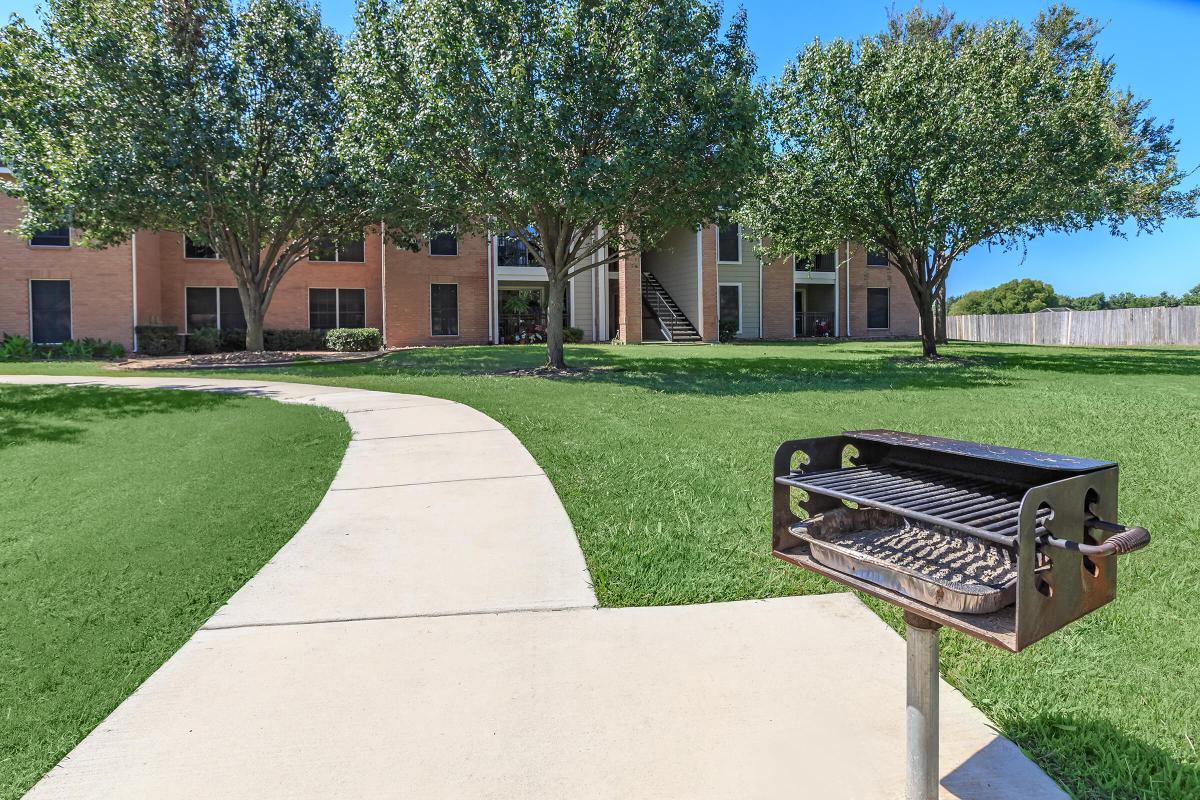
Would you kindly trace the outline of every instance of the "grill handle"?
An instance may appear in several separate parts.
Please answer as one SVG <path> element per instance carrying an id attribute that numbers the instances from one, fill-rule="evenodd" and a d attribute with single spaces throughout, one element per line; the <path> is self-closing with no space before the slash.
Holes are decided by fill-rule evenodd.
<path id="1" fill-rule="evenodd" d="M 1085 525 L 1089 528 L 1107 531 L 1113 533 L 1100 545 L 1089 545 L 1046 535 L 1040 539 L 1043 543 L 1066 549 L 1075 550 L 1089 556 L 1107 556 L 1127 554 L 1143 548 L 1150 543 L 1151 535 L 1145 528 L 1137 527 L 1129 528 L 1116 523 L 1105 521 L 1093 515 L 1086 520 Z"/>

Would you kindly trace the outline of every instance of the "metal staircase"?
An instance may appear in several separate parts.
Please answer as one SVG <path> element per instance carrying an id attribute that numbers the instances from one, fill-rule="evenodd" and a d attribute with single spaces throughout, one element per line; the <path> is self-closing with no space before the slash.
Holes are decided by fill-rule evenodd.
<path id="1" fill-rule="evenodd" d="M 702 338 L 697 330 L 666 291 L 652 272 L 642 272 L 642 294 L 643 302 L 658 322 L 661 330 L 667 341 L 678 342 L 700 342 Z"/>

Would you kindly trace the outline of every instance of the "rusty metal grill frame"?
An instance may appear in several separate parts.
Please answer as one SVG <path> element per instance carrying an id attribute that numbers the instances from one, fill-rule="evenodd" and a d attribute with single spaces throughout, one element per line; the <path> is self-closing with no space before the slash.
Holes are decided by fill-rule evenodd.
<path id="1" fill-rule="evenodd" d="M 1102 521 L 1116 519 L 1117 467 L 1116 463 L 934 438 L 890 431 L 863 431 L 783 443 L 776 454 L 773 527 L 773 555 L 900 606 L 900 608 L 1015 652 L 1114 598 L 1116 581 L 1115 554 L 1144 544 L 1145 532 Z M 1018 561 L 1017 601 L 1013 606 L 986 615 L 946 611 L 820 564 L 792 528 L 817 514 L 856 506 L 883 509 L 918 523 L 936 525 L 1014 550 Z"/>

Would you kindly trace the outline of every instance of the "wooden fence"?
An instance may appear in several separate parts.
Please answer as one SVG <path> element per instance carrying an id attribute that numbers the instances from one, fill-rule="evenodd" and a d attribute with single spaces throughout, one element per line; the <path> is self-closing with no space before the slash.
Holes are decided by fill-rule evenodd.
<path id="1" fill-rule="evenodd" d="M 947 331 L 949 339 L 998 343 L 1095 346 L 1144 345 L 1200 345 L 1200 305 L 1169 308 L 1160 307 L 1094 311 L 1048 311 L 1020 314 L 951 316 L 947 318 Z"/>

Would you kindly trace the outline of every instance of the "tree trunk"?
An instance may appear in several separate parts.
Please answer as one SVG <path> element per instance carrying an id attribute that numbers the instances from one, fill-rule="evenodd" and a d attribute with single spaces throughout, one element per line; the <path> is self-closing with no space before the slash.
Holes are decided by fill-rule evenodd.
<path id="1" fill-rule="evenodd" d="M 913 294 L 917 304 L 919 313 L 923 355 L 928 358 L 937 357 L 936 318 L 933 307 L 933 296 L 928 290 Z"/>
<path id="2" fill-rule="evenodd" d="M 246 321 L 246 351 L 264 351 L 264 327 L 265 309 L 260 307 L 252 310 L 248 308 L 243 308 Z"/>
<path id="3" fill-rule="evenodd" d="M 566 280 L 555 274 L 555 268 L 551 267 L 547 271 L 549 275 L 549 295 L 547 305 L 546 331 L 548 352 L 547 361 L 548 366 L 555 369 L 563 369 L 567 367 L 564 356 L 564 329 L 563 322 L 564 300 L 566 288 Z"/>
<path id="4" fill-rule="evenodd" d="M 947 294 L 944 282 L 939 290 L 937 295 L 935 325 L 935 341 L 939 344 L 948 344 L 947 331 Z"/>

